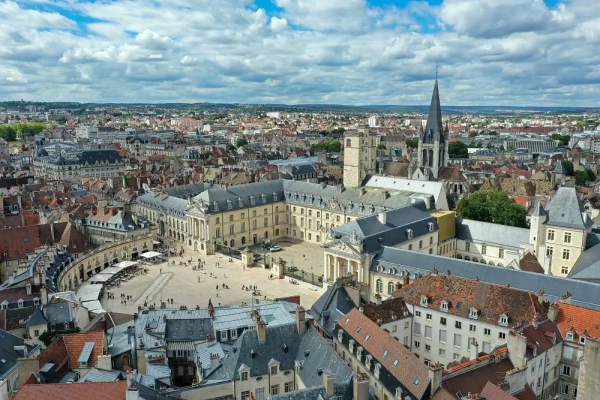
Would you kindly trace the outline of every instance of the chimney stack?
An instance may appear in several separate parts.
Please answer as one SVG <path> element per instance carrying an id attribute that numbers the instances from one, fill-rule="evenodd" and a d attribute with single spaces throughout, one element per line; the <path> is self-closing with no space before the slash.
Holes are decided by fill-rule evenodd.
<path id="1" fill-rule="evenodd" d="M 333 396 L 334 394 L 334 389 L 335 375 L 331 373 L 328 371 L 324 371 L 322 377 L 323 375 L 323 385 L 325 389 L 326 396 L 329 398 Z"/>
<path id="2" fill-rule="evenodd" d="M 41 304 L 43 307 L 47 305 L 48 302 L 47 291 L 46 287 L 43 284 L 40 290 Z"/>
<path id="3" fill-rule="evenodd" d="M 367 375 L 363 373 L 355 373 L 353 381 L 353 400 L 369 400 L 369 379 Z"/>
<path id="4" fill-rule="evenodd" d="M 112 370 L 111 356 L 107 354 L 101 354 L 103 355 L 99 355 L 97 359 L 96 368 L 103 370 L 109 371 L 113 371 Z"/>
<path id="5" fill-rule="evenodd" d="M 431 394 L 433 395 L 442 384 L 443 372 L 444 368 L 443 365 L 437 362 L 429 366 L 429 374 L 431 385 Z"/>
<path id="6" fill-rule="evenodd" d="M 545 293 L 543 289 L 539 291 L 537 295 L 538 299 L 538 302 L 542 305 L 544 304 L 545 300 Z"/>
<path id="7" fill-rule="evenodd" d="M 298 335 L 303 335 L 306 330 L 305 311 L 305 309 L 301 306 L 299 306 L 296 310 L 296 323 L 297 327 Z"/>
<path id="8" fill-rule="evenodd" d="M 378 293 L 376 293 L 375 296 L 376 303 L 378 306 L 382 304 L 382 296 Z"/>
<path id="9" fill-rule="evenodd" d="M 402 283 L 403 287 L 404 287 L 408 286 L 410 283 L 410 278 L 408 273 L 407 272 L 405 276 L 404 274 L 403 281 L 403 285 Z"/>
<path id="10" fill-rule="evenodd" d="M 257 315 L 256 318 L 256 322 L 257 338 L 260 343 L 262 343 L 266 342 L 266 322 L 261 320 L 259 315 Z"/>
<path id="11" fill-rule="evenodd" d="M 550 305 L 548 309 L 548 319 L 556 324 L 558 316 L 559 312 L 559 305 L 556 303 L 554 303 Z"/>
<path id="12" fill-rule="evenodd" d="M 387 221 L 387 213 L 385 212 L 380 212 L 378 215 L 378 219 L 381 224 L 386 225 Z"/>

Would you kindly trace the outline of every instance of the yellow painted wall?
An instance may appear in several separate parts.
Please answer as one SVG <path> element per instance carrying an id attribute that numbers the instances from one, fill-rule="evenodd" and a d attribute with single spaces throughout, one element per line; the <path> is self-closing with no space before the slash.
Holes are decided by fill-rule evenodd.
<path id="1" fill-rule="evenodd" d="M 430 213 L 431 216 L 436 219 L 437 224 L 439 229 L 438 236 L 438 242 L 442 242 L 446 240 L 455 236 L 455 220 L 456 216 L 454 211 L 443 211 L 435 211 Z"/>

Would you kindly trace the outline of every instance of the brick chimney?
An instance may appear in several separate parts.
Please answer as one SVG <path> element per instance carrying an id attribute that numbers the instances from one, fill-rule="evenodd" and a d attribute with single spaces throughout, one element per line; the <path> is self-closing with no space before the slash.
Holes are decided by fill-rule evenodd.
<path id="1" fill-rule="evenodd" d="M 299 306 L 296 310 L 296 322 L 298 335 L 303 335 L 306 330 L 305 311 L 305 309 L 301 306 Z"/>
<path id="2" fill-rule="evenodd" d="M 376 293 L 375 296 L 376 303 L 377 305 L 381 305 L 382 303 L 382 296 L 378 293 Z"/>
<path id="3" fill-rule="evenodd" d="M 537 295 L 538 301 L 541 305 L 543 305 L 545 301 L 545 293 L 543 289 L 539 291 Z"/>
<path id="4" fill-rule="evenodd" d="M 442 384 L 443 372 L 444 368 L 443 365 L 438 362 L 429 366 L 429 374 L 431 385 L 431 394 L 433 395 Z"/>
<path id="5" fill-rule="evenodd" d="M 410 283 L 410 278 L 408 274 L 408 272 L 405 276 L 404 274 L 403 281 L 403 285 L 402 283 L 403 287 L 404 287 L 408 286 Z"/>

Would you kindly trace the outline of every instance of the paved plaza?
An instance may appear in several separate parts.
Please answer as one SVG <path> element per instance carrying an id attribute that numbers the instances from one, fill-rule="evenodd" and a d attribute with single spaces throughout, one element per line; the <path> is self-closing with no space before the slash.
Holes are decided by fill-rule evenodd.
<path id="1" fill-rule="evenodd" d="M 281 252 L 271 253 L 274 257 L 279 257 L 285 261 L 288 267 L 292 266 L 296 268 L 300 271 L 304 271 L 306 274 L 313 273 L 316 277 L 320 277 L 323 273 L 324 252 L 321 246 L 311 243 L 290 239 L 279 239 L 273 243 L 283 248 Z M 262 255 L 265 253 L 269 254 L 269 250 L 263 250 L 259 244 L 250 249 L 257 254 Z"/>
<path id="2" fill-rule="evenodd" d="M 255 301 L 269 301 L 277 298 L 300 295 L 301 305 L 308 309 L 326 291 L 320 287 L 299 281 L 295 284 L 290 283 L 289 278 L 270 279 L 271 270 L 254 267 L 244 270 L 239 260 L 235 259 L 231 262 L 222 254 L 203 256 L 186 248 L 183 257 L 169 257 L 168 263 L 147 266 L 148 273 L 137 276 L 117 287 L 112 287 L 106 291 L 114 293 L 114 299 L 108 300 L 106 294 L 101 301 L 104 308 L 109 311 L 132 314 L 138 311 L 138 306 L 145 302 L 159 306 L 160 302 L 173 298 L 173 304 L 168 307 L 178 307 L 182 305 L 189 307 L 206 307 L 210 298 L 214 305 L 238 305 L 245 301 L 248 305 Z M 319 251 L 319 256 L 313 248 L 312 254 L 302 254 L 303 250 L 307 250 L 303 243 L 288 243 L 284 242 L 279 244 L 284 250 L 275 254 L 287 261 L 294 260 L 294 266 L 310 269 L 312 261 L 322 270 L 323 254 L 322 249 L 314 245 Z M 199 258 L 206 262 L 203 270 L 193 270 L 192 265 L 197 265 Z M 242 286 L 256 286 L 261 295 L 253 296 L 253 290 L 242 290 Z M 129 295 L 133 299 L 122 305 L 121 294 Z M 190 257 L 194 261 L 188 266 L 181 266 L 180 262 L 189 261 Z M 223 289 L 223 283 L 230 288 Z"/>

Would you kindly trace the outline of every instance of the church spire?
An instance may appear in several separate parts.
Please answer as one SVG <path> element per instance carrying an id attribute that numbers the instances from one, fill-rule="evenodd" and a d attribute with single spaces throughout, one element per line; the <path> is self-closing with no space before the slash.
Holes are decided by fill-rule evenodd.
<path id="1" fill-rule="evenodd" d="M 436 78 L 432 97 L 427 119 L 424 138 L 424 143 L 433 143 L 438 140 L 442 143 L 445 142 L 444 138 L 442 121 L 441 108 L 439 97 L 437 74 L 437 67 L 436 69 Z"/>

